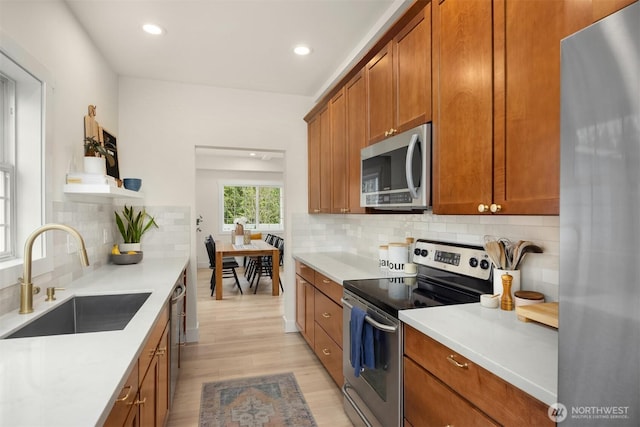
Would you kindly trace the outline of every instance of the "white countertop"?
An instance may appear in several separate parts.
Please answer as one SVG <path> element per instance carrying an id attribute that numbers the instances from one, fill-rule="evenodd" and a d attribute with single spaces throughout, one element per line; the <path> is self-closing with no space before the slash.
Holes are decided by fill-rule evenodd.
<path id="1" fill-rule="evenodd" d="M 541 401 L 547 404 L 557 403 L 558 330 L 535 323 L 527 323 L 519 321 L 514 311 L 506 311 L 481 307 L 479 303 L 399 311 L 400 320 L 443 344 Z M 389 274 L 379 269 L 377 260 L 343 252 L 297 253 L 292 256 L 340 284 L 345 280 L 364 279 L 385 277 Z"/>
<path id="2" fill-rule="evenodd" d="M 515 311 L 485 308 L 478 303 L 399 311 L 400 320 L 437 341 L 541 401 L 549 405 L 557 402 L 558 330 L 535 323 L 526 323 L 518 320 Z"/>
<path id="3" fill-rule="evenodd" d="M 119 394 L 155 321 L 171 295 L 175 284 L 188 262 L 188 258 L 144 259 L 136 265 L 107 265 L 71 283 L 62 285 L 67 290 L 56 292 L 57 301 L 44 303 L 44 290 L 34 298 L 34 313 L 19 316 L 16 311 L 0 317 L 0 336 L 6 336 L 23 324 L 74 296 L 144 292 L 152 293 L 124 330 L 117 331 L 12 339 L 0 339 L 0 426 L 79 426 L 83 427 L 103 424 L 114 400 Z"/>
<path id="4" fill-rule="evenodd" d="M 365 257 L 345 252 L 319 252 L 315 253 L 294 253 L 293 258 L 309 266 L 341 285 L 344 280 L 350 280 L 392 277 L 392 274 L 385 270 L 379 268 L 377 259 Z M 407 275 L 400 273 L 395 273 L 393 277 L 403 277 Z"/>

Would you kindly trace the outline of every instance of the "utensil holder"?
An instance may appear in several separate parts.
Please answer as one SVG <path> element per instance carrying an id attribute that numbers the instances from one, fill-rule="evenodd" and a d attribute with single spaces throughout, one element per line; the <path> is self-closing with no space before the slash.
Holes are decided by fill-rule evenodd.
<path id="1" fill-rule="evenodd" d="M 512 281 L 511 290 L 512 294 L 521 289 L 521 274 L 520 270 L 506 270 L 494 268 L 493 273 L 493 294 L 498 294 L 502 295 L 503 290 L 502 275 L 507 274 L 511 275 L 513 277 Z"/>

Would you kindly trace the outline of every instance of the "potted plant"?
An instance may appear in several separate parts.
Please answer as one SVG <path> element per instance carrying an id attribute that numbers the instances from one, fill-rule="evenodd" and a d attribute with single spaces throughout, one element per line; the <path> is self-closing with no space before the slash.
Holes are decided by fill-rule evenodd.
<path id="1" fill-rule="evenodd" d="M 148 214 L 144 208 L 138 211 L 135 210 L 133 206 L 129 207 L 125 205 L 120 214 L 115 210 L 115 218 L 118 229 L 123 238 L 124 243 L 120 245 L 120 251 L 141 251 L 140 244 L 142 235 L 152 227 L 159 228 L 154 218 Z"/>
<path id="2" fill-rule="evenodd" d="M 115 159 L 108 149 L 115 150 L 115 146 L 109 143 L 103 145 L 102 143 L 93 136 L 84 137 L 84 169 L 86 173 L 95 173 L 104 175 L 106 174 L 105 163 L 105 158 L 112 168 L 115 164 Z"/>

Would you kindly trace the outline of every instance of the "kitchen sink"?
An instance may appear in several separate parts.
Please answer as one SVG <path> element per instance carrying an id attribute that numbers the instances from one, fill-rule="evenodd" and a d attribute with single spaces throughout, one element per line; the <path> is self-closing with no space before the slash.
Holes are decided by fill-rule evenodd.
<path id="1" fill-rule="evenodd" d="M 151 293 L 133 293 L 129 294 L 82 296 L 74 297 L 21 328 L 4 339 L 83 333 L 119 330 L 124 329 L 129 322 L 148 298 Z"/>

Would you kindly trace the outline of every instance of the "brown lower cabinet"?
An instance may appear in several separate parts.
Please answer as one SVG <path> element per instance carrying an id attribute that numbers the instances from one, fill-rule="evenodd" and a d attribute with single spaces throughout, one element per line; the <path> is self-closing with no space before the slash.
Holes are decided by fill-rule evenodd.
<path id="1" fill-rule="evenodd" d="M 340 301 L 342 294 L 342 286 L 302 263 L 296 260 L 296 324 L 305 340 L 313 350 L 325 368 L 340 388 L 344 381 L 342 373 L 342 306 Z"/>
<path id="2" fill-rule="evenodd" d="M 165 424 L 169 406 L 169 362 L 170 358 L 169 333 L 169 306 L 167 306 L 160 315 L 146 343 L 119 396 L 115 401 L 112 409 L 104 425 L 108 427 L 133 426 L 161 426 Z"/>
<path id="3" fill-rule="evenodd" d="M 492 426 L 496 425 L 511 426 L 553 426 L 554 424 L 547 415 L 547 406 L 531 396 L 441 344 L 407 325 L 404 325 L 404 414 L 406 422 L 413 426 L 435 425 Z"/>

